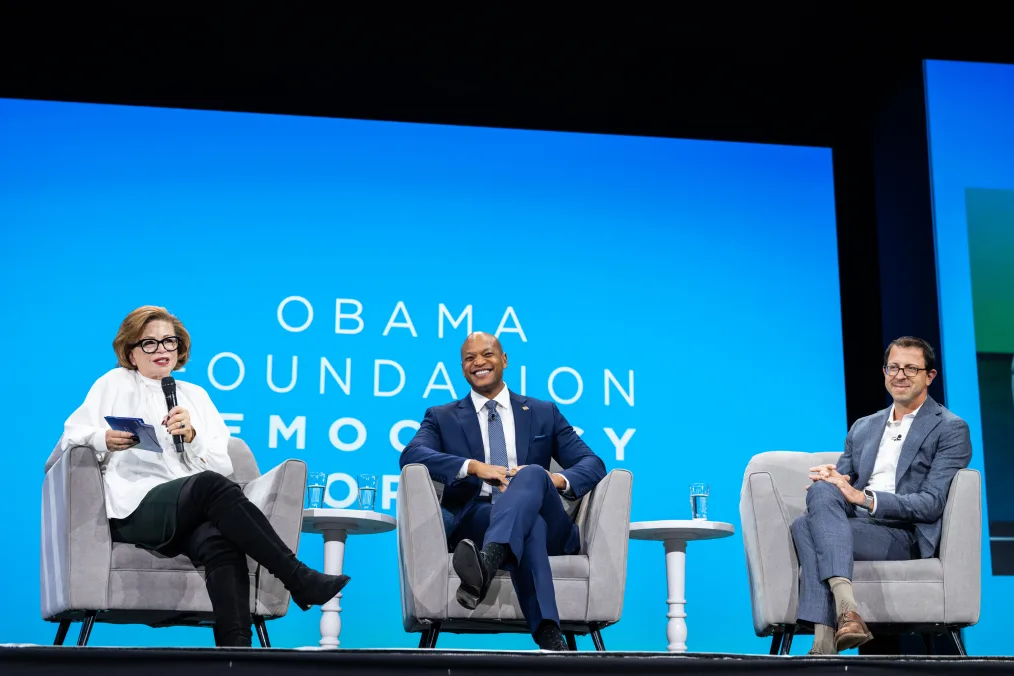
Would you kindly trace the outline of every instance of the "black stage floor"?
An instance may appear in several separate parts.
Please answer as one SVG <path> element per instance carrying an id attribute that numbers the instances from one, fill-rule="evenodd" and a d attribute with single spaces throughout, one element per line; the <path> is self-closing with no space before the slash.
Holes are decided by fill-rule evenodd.
<path id="1" fill-rule="evenodd" d="M 951 674 L 1014 673 L 1014 658 L 938 657 L 860 657 L 808 658 L 804 656 L 764 656 L 721 654 L 685 654 L 604 652 L 562 653 L 418 650 L 341 650 L 335 651 L 264 649 L 170 649 L 15 646 L 0 646 L 0 675 L 9 676 L 52 674 L 90 676 L 157 676 L 163 674 L 201 676 L 233 671 L 242 676 L 316 674 L 322 673 L 415 676 L 459 676 L 465 674 L 605 674 L 645 674 L 678 672 L 682 674 L 836 674 Z"/>

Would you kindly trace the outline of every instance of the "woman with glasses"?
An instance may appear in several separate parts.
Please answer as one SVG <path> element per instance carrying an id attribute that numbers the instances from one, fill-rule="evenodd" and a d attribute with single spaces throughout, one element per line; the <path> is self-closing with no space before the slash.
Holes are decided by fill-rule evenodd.
<path id="1" fill-rule="evenodd" d="M 338 594 L 350 578 L 319 573 L 300 563 L 276 533 L 265 516 L 244 495 L 240 487 L 226 477 L 234 472 L 227 450 L 229 431 L 206 391 L 198 385 L 177 382 L 177 406 L 168 411 L 160 380 L 186 364 L 190 349 L 190 335 L 177 318 L 161 307 L 143 306 L 125 317 L 112 344 L 119 365 L 96 380 L 81 406 L 67 419 L 60 449 L 83 445 L 94 449 L 102 469 L 106 507 L 113 541 L 129 543 L 172 557 L 184 553 L 197 565 L 203 565 L 215 619 L 215 641 L 218 646 L 251 646 L 248 556 L 262 565 L 285 585 L 300 608 L 324 604 Z M 155 428 L 161 452 L 138 449 L 139 439 L 127 432 L 110 429 L 105 416 L 139 418 Z M 182 437 L 184 453 L 177 453 L 173 437 Z"/>

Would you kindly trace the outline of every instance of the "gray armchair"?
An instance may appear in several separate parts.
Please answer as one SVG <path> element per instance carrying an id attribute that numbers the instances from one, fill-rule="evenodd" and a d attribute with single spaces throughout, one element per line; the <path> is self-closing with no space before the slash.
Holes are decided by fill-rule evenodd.
<path id="1" fill-rule="evenodd" d="M 528 629 L 508 574 L 501 570 L 497 575 L 484 602 L 471 612 L 456 602 L 455 595 L 459 580 L 453 570 L 438 493 L 442 486 L 431 481 L 427 469 L 421 464 L 405 466 L 401 475 L 397 505 L 399 566 L 404 629 L 408 632 L 422 632 L 420 647 L 434 648 L 440 631 L 455 633 L 527 633 Z M 614 469 L 588 494 L 578 501 L 564 503 L 580 528 L 581 550 L 577 555 L 550 557 L 562 629 L 571 648 L 575 650 L 575 636 L 591 633 L 597 650 L 605 650 L 599 630 L 619 621 L 622 609 L 626 571 L 632 479 L 630 471 Z"/>
<path id="2" fill-rule="evenodd" d="M 856 562 L 852 580 L 860 613 L 874 633 L 921 633 L 925 635 L 950 632 L 963 654 L 958 629 L 975 624 L 979 619 L 981 586 L 981 492 L 979 472 L 965 469 L 958 472 L 952 481 L 944 511 L 938 557 L 908 561 Z M 759 636 L 773 635 L 771 653 L 787 654 L 794 634 L 798 601 L 799 567 L 790 530 L 791 523 L 805 512 L 805 493 L 810 466 L 836 462 L 840 453 L 805 453 L 774 451 L 755 455 L 748 464 L 741 492 L 740 511 L 748 571 L 755 632 Z"/>
<path id="3" fill-rule="evenodd" d="M 58 446 L 47 463 L 43 488 L 41 543 L 41 611 L 43 619 L 59 623 L 55 644 L 62 645 L 72 621 L 83 621 L 77 645 L 86 645 L 94 622 L 144 624 L 155 627 L 212 624 L 211 604 L 204 584 L 203 569 L 194 567 L 185 554 L 171 559 L 129 544 L 112 542 L 104 502 L 104 488 L 100 468 L 92 448 L 79 446 L 60 454 Z M 230 438 L 228 450 L 235 472 L 230 478 L 242 485 L 245 495 L 263 511 L 283 541 L 296 552 L 300 534 L 307 466 L 300 460 L 288 460 L 262 476 L 248 446 L 238 438 Z M 250 559 L 251 609 L 261 646 L 270 647 L 264 621 L 286 615 L 290 594 L 278 580 Z"/>

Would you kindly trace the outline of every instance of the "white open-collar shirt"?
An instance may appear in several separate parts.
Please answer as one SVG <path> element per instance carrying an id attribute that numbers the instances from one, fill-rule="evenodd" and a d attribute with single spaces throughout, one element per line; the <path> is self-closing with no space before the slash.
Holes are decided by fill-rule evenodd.
<path id="1" fill-rule="evenodd" d="M 901 420 L 894 420 L 894 404 L 888 414 L 888 420 L 881 439 L 873 469 L 866 488 L 875 494 L 879 492 L 895 493 L 896 488 L 896 474 L 904 442 L 918 413 L 922 406 L 911 413 L 904 415 Z M 875 515 L 877 505 L 875 500 L 874 508 L 871 513 Z"/>
<path id="2" fill-rule="evenodd" d="M 64 452 L 75 446 L 88 446 L 95 450 L 103 475 L 106 511 L 109 518 L 124 518 L 130 515 L 149 491 L 160 484 L 208 470 L 230 477 L 233 467 L 227 451 L 230 431 L 205 390 L 198 385 L 177 381 L 177 403 L 189 412 L 196 435 L 192 443 L 184 443 L 184 453 L 190 465 L 186 466 L 175 449 L 173 437 L 161 424 L 168 411 L 160 381 L 147 378 L 135 371 L 120 367 L 107 372 L 94 383 L 80 407 L 66 421 L 59 448 Z M 153 427 L 163 452 L 159 453 L 135 448 L 111 452 L 106 445 L 105 434 L 110 428 L 104 416 L 138 417 Z"/>

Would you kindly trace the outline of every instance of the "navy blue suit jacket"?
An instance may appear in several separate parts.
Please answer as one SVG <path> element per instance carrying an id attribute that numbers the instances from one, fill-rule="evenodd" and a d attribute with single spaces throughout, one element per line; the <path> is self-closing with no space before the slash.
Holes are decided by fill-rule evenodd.
<path id="1" fill-rule="evenodd" d="M 441 505 L 455 517 L 480 491 L 483 482 L 475 476 L 455 479 L 466 458 L 486 462 L 477 413 L 469 395 L 460 400 L 428 409 L 418 431 L 400 455 L 400 467 L 415 463 L 426 465 L 432 479 L 445 484 Z M 519 465 L 538 465 L 548 470 L 552 459 L 556 459 L 576 498 L 588 493 L 606 475 L 604 463 L 575 432 L 554 403 L 509 393 L 514 418 L 517 460 Z"/>
<path id="2" fill-rule="evenodd" d="M 951 482 L 958 470 L 966 468 L 971 460 L 972 452 L 968 427 L 965 422 L 928 396 L 915 418 L 903 444 L 897 468 L 895 493 L 877 492 L 874 518 L 914 524 L 921 555 L 925 558 L 934 556 L 941 537 L 941 521 Z M 851 478 L 851 485 L 859 489 L 867 486 L 873 471 L 881 440 L 888 421 L 889 408 L 855 421 L 846 438 L 845 450 L 837 463 L 837 472 Z"/>

